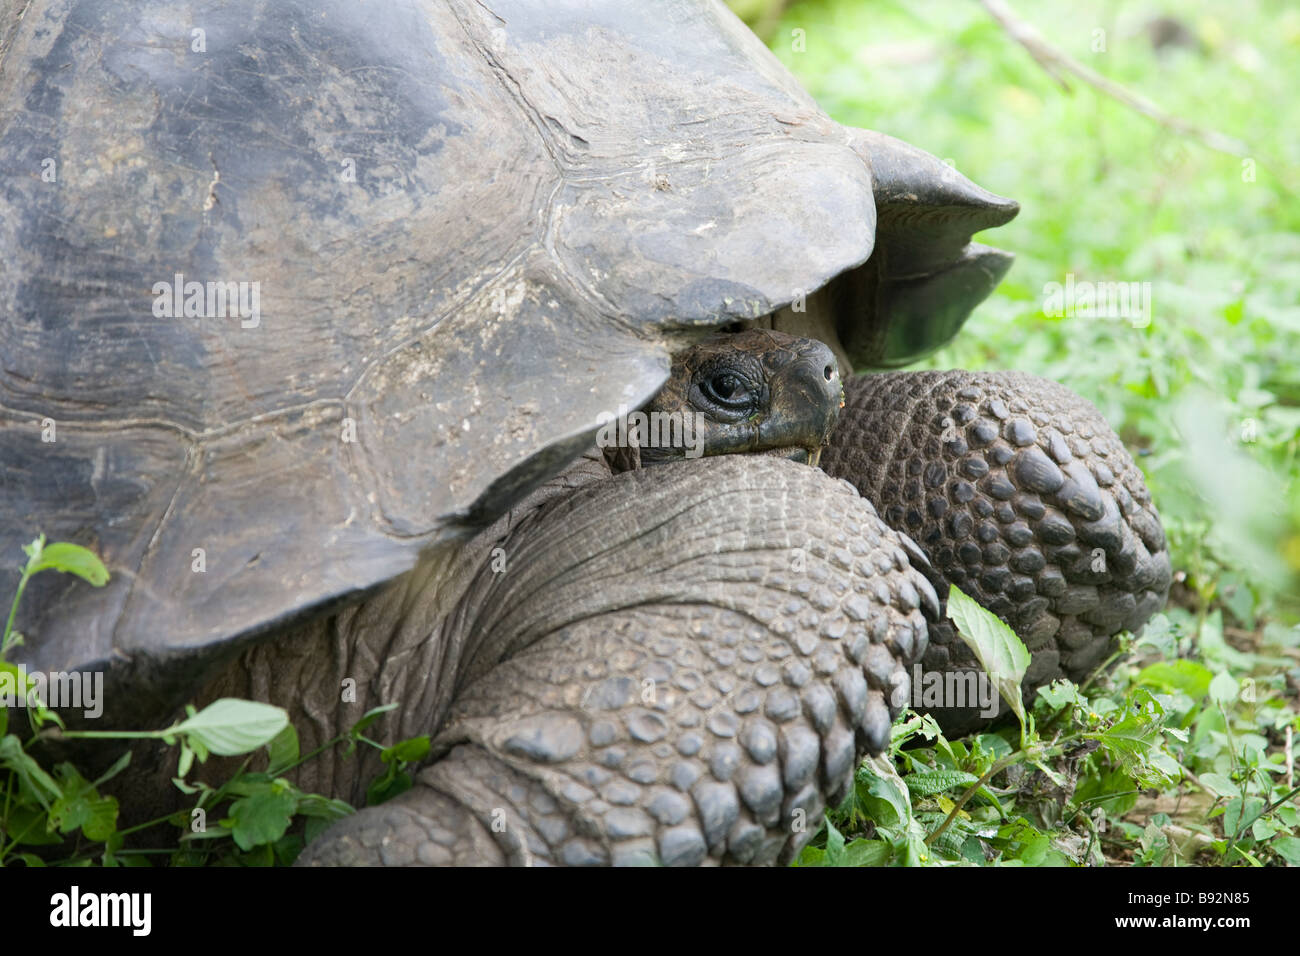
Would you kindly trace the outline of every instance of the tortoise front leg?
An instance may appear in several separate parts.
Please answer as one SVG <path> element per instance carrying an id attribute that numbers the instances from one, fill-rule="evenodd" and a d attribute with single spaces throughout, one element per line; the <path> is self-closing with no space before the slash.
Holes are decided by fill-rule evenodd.
<path id="1" fill-rule="evenodd" d="M 925 371 L 860 376 L 846 381 L 846 405 L 821 466 L 830 474 L 851 481 L 892 527 L 914 538 L 929 559 L 931 579 L 942 598 L 952 582 L 1013 626 L 1034 657 L 1024 682 L 1026 692 L 1063 675 L 1077 681 L 1103 660 L 1119 630 L 1136 630 L 1164 604 L 1172 577 L 1164 534 L 1142 476 L 1120 440 L 1090 403 L 1055 382 L 1016 372 Z M 924 667 L 937 671 L 978 668 L 947 619 L 931 627 Z M 935 714 L 947 731 L 966 731 L 981 723 L 975 708 L 945 708 Z"/>
<path id="2" fill-rule="evenodd" d="M 507 546 L 508 571 L 483 575 L 466 597 L 472 618 L 474 675 L 457 691 L 447 722 L 434 740 L 438 760 L 420 772 L 417 786 L 395 801 L 342 821 L 305 850 L 302 864 L 424 862 L 539 864 L 770 864 L 790 861 L 818 830 L 822 811 L 847 793 L 859 755 L 887 748 L 893 719 L 909 700 L 909 664 L 926 646 L 922 606 L 938 611 L 930 585 L 911 567 L 899 539 L 852 488 L 811 467 L 768 457 L 728 456 L 629 472 L 579 490 L 515 529 Z"/>

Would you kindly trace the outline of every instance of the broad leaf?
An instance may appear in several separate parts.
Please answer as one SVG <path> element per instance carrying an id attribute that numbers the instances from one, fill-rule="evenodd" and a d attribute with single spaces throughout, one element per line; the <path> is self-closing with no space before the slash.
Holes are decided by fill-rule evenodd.
<path id="1" fill-rule="evenodd" d="M 978 777 L 973 774 L 957 770 L 937 770 L 910 774 L 904 777 L 904 782 L 913 795 L 928 796 L 961 786 L 968 786 L 978 781 Z"/>
<path id="2" fill-rule="evenodd" d="M 232 824 L 232 836 L 241 849 L 248 851 L 259 845 L 273 843 L 282 837 L 290 824 L 297 802 L 292 794 L 268 792 L 241 799 L 232 804 L 230 814 Z"/>
<path id="3" fill-rule="evenodd" d="M 980 605 L 954 585 L 950 585 L 947 603 L 947 614 L 954 622 L 961 637 L 972 650 L 1004 700 L 1020 720 L 1023 729 L 1026 723 L 1026 714 L 1021 689 L 1021 683 L 1030 662 L 1029 652 L 1016 633 L 996 616 Z"/>
<path id="4" fill-rule="evenodd" d="M 45 570 L 54 570 L 77 575 L 95 587 L 102 587 L 109 579 L 109 574 L 99 557 L 85 547 L 68 542 L 57 542 L 44 546 L 35 564 L 28 566 L 28 573 L 33 574 Z"/>
<path id="5" fill-rule="evenodd" d="M 205 751 L 225 756 L 245 754 L 268 743 L 278 735 L 288 723 L 288 715 L 283 709 L 262 703 L 230 698 L 222 698 L 207 706 L 201 711 L 168 729 L 169 733 L 187 735 L 200 758 L 205 756 Z"/>
<path id="6" fill-rule="evenodd" d="M 404 740 L 384 750 L 381 755 L 382 761 L 386 763 L 395 762 L 413 762 L 421 760 L 429 754 L 431 747 L 430 737 L 426 734 Z"/>

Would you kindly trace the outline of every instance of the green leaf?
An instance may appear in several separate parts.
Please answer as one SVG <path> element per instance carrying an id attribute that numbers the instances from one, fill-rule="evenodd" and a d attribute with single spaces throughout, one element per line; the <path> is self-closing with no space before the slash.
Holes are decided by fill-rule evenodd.
<path id="1" fill-rule="evenodd" d="M 1040 831 L 1022 817 L 1000 828 L 998 832 L 998 839 L 1008 841 L 1012 844 L 1007 851 L 1007 859 L 1015 859 L 1028 866 L 1035 866 L 1043 863 L 1051 849 L 1051 835 Z"/>
<path id="2" fill-rule="evenodd" d="M 877 840 L 857 839 L 845 845 L 841 866 L 850 867 L 876 867 L 885 865 L 889 860 L 892 854 L 892 848 L 887 842 Z"/>
<path id="3" fill-rule="evenodd" d="M 931 843 L 931 850 L 944 858 L 954 860 L 962 857 L 964 848 L 971 836 L 973 829 L 970 823 L 958 816 L 948 828 Z M 924 820 L 923 825 L 932 832 L 942 823 L 947 813 L 932 814 L 933 819 Z"/>
<path id="4" fill-rule="evenodd" d="M 1052 711 L 1058 711 L 1067 706 L 1088 707 L 1088 702 L 1080 693 L 1078 687 L 1070 681 L 1065 679 L 1060 679 L 1038 689 L 1038 697 L 1046 703 Z"/>
<path id="5" fill-rule="evenodd" d="M 1178 691 L 1197 701 L 1207 694 L 1214 673 L 1199 663 L 1186 659 L 1177 659 L 1170 661 L 1160 661 L 1143 668 L 1137 676 L 1136 681 L 1138 685 L 1153 687 L 1166 692 Z"/>
<path id="6" fill-rule="evenodd" d="M 203 789 L 201 785 L 194 785 L 188 784 L 182 777 L 173 777 L 171 782 L 183 793 L 190 795 L 198 792 Z"/>
<path id="7" fill-rule="evenodd" d="M 1289 864 L 1293 866 L 1300 866 L 1300 838 L 1288 835 L 1275 838 L 1268 846 L 1277 853 Z"/>
<path id="8" fill-rule="evenodd" d="M 894 828 L 903 828 L 911 821 L 911 809 L 910 798 L 905 788 L 900 787 L 896 780 L 877 773 L 869 762 L 864 762 L 857 773 L 856 781 L 857 798 L 868 817 L 879 826 Z"/>
<path id="9" fill-rule="evenodd" d="M 18 666 L 0 659 L 0 694 L 7 696 L 13 694 L 15 706 L 30 706 L 28 699 L 28 694 L 34 682 L 31 676 L 20 671 Z M 0 708 L 1 711 L 8 708 Z"/>
<path id="10" fill-rule="evenodd" d="M 301 794 L 298 799 L 296 813 L 305 817 L 320 819 L 331 822 L 355 813 L 354 808 L 344 801 L 325 797 L 317 794 Z"/>
<path id="11" fill-rule="evenodd" d="M 268 772 L 274 775 L 279 773 L 296 763 L 300 756 L 300 747 L 298 735 L 292 724 L 287 724 L 276 737 L 272 739 L 269 745 L 269 759 Z"/>
<path id="12" fill-rule="evenodd" d="M 1074 800 L 1079 807 L 1101 807 L 1110 816 L 1119 817 L 1136 805 L 1139 795 L 1135 791 L 1135 786 L 1130 775 L 1121 769 L 1102 768 L 1089 773 L 1081 779 L 1075 793 Z"/>
<path id="13" fill-rule="evenodd" d="M 80 824 L 83 835 L 88 839 L 95 842 L 103 842 L 116 831 L 119 808 L 117 799 L 110 795 L 96 797 L 88 801 L 86 815 Z"/>
<path id="14" fill-rule="evenodd" d="M 354 740 L 359 739 L 360 735 L 384 714 L 397 708 L 399 704 L 395 702 L 376 707 L 366 712 L 349 730 L 349 736 Z"/>
<path id="15" fill-rule="evenodd" d="M 386 763 L 395 762 L 414 762 L 424 759 L 430 751 L 431 747 L 430 737 L 426 734 L 404 740 L 384 750 L 381 755 L 381 759 Z"/>
<path id="16" fill-rule="evenodd" d="M 132 752 L 128 750 L 121 755 L 102 775 L 92 782 L 91 786 L 96 788 L 119 774 L 130 764 L 132 757 Z"/>
<path id="17" fill-rule="evenodd" d="M 841 866 L 844 858 L 845 842 L 843 835 L 835 826 L 828 815 L 825 819 L 825 824 L 827 831 L 826 854 L 826 866 Z"/>
<path id="18" fill-rule="evenodd" d="M 303 838 L 295 834 L 289 834 L 272 844 L 276 866 L 285 867 L 291 866 L 301 852 L 305 845 Z"/>
<path id="19" fill-rule="evenodd" d="M 397 771 L 398 764 L 394 763 L 390 765 L 390 772 L 383 775 L 370 784 L 367 790 L 367 806 L 375 806 L 394 798 L 410 789 L 413 783 L 411 776 L 404 771 Z"/>
<path id="20" fill-rule="evenodd" d="M 973 774 L 957 770 L 939 770 L 909 774 L 903 778 L 910 792 L 917 796 L 928 796 L 961 786 L 968 786 L 978 781 L 978 777 Z"/>
<path id="21" fill-rule="evenodd" d="M 1150 693 L 1142 688 L 1134 692 L 1133 707 L 1118 721 L 1101 732 L 1084 734 L 1085 738 L 1097 740 L 1110 755 L 1119 761 L 1127 772 L 1137 779 L 1152 783 L 1161 782 L 1168 777 L 1167 764 L 1153 762 L 1160 753 L 1164 741 L 1161 733 L 1164 717 L 1164 710 Z"/>
<path id="22" fill-rule="evenodd" d="M 118 806 L 116 799 L 110 796 L 101 797 L 92 785 L 83 778 L 73 765 L 65 762 L 59 764 L 55 769 L 59 777 L 62 792 L 49 811 L 49 824 L 66 835 L 79 828 L 88 839 L 98 842 L 106 840 L 116 829 Z"/>
<path id="23" fill-rule="evenodd" d="M 1197 646 L 1203 658 L 1234 670 L 1249 671 L 1254 662 L 1251 655 L 1238 651 L 1225 641 L 1223 633 L 1222 612 L 1217 609 L 1203 619 L 1198 633 Z"/>
<path id="24" fill-rule="evenodd" d="M 954 622 L 961 637 L 972 650 L 1004 700 L 1020 720 L 1023 729 L 1026 724 L 1026 714 L 1021 691 L 1021 683 L 1030 662 L 1029 652 L 1016 633 L 996 616 L 976 602 L 954 585 L 950 585 L 947 606 L 947 614 Z"/>
<path id="25" fill-rule="evenodd" d="M 270 792 L 246 797 L 231 805 L 232 835 L 236 843 L 241 849 L 248 851 L 259 845 L 273 843 L 281 838 L 289 827 L 296 804 L 295 798 L 291 794 Z"/>
<path id="26" fill-rule="evenodd" d="M 67 542 L 57 542 L 45 545 L 34 565 L 28 564 L 28 575 L 50 569 L 77 575 L 95 587 L 102 587 L 109 579 L 109 574 L 99 557 L 85 547 Z"/>
<path id="27" fill-rule="evenodd" d="M 223 756 L 230 756 L 248 753 L 268 743 L 278 735 L 289 722 L 287 713 L 281 708 L 257 702 L 230 698 L 222 698 L 210 704 L 201 711 L 168 729 L 169 733 L 189 735 L 191 745 L 202 757 L 204 750 Z"/>
<path id="28" fill-rule="evenodd" d="M 6 839 L 12 838 L 18 845 L 54 845 L 62 843 L 63 839 L 48 826 L 48 818 L 45 810 L 33 803 L 22 803 L 10 807 L 5 821 Z"/>
<path id="29" fill-rule="evenodd" d="M 1239 681 L 1226 672 L 1215 676 L 1209 686 L 1209 695 L 1212 700 L 1222 705 L 1226 708 L 1237 700 L 1240 689 Z"/>
<path id="30" fill-rule="evenodd" d="M 1237 831 L 1243 821 L 1251 821 L 1260 811 L 1264 805 L 1264 801 L 1258 797 L 1251 796 L 1246 798 L 1244 802 L 1239 796 L 1230 800 L 1225 809 L 1223 820 L 1225 836 L 1231 839 L 1237 835 Z"/>
<path id="31" fill-rule="evenodd" d="M 333 824 L 333 820 L 328 820 L 318 817 L 311 817 L 307 819 L 304 829 L 304 839 L 305 845 L 309 845 L 327 829 Z"/>
<path id="32" fill-rule="evenodd" d="M 19 782 L 20 792 L 38 802 L 45 811 L 49 812 L 51 800 L 56 799 L 61 795 L 61 789 L 58 783 L 41 767 L 37 761 L 25 752 L 19 739 L 11 734 L 0 738 L 0 766 L 6 767 L 14 772 Z"/>
<path id="33" fill-rule="evenodd" d="M 1198 779 L 1215 795 L 1221 797 L 1239 797 L 1242 789 L 1228 777 L 1222 774 L 1210 772 L 1201 774 Z"/>

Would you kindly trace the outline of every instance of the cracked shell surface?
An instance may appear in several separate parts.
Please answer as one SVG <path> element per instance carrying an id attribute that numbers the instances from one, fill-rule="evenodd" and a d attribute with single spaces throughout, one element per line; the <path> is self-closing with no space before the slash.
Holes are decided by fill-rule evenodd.
<path id="1" fill-rule="evenodd" d="M 114 693 L 106 721 L 135 725 L 182 701 L 218 645 L 264 637 L 411 569 L 421 551 L 458 534 L 463 519 L 486 523 L 583 451 L 603 411 L 645 402 L 666 379 L 670 355 L 700 331 L 769 312 L 868 258 L 875 224 L 870 168 L 847 132 L 824 115 L 776 59 L 719 3 L 541 5 L 514 0 L 358 5 L 351 0 L 236 0 L 203 8 L 204 50 L 194 50 L 191 18 L 167 0 L 33 0 L 0 12 L 0 313 L 0 549 L 9 555 L 32 537 L 31 514 L 51 540 L 72 539 L 102 554 L 112 578 L 94 591 L 54 574 L 35 578 L 21 610 L 25 664 L 46 669 L 99 668 L 155 689 L 157 704 Z M 248 282 L 248 315 L 166 315 L 158 285 Z M 0 565 L 0 590 L 11 594 L 18 571 Z M 57 157 L 57 182 L 42 180 L 42 158 Z M 57 442 L 41 439 L 45 421 L 56 423 Z M 826 209 L 836 209 L 839 227 L 825 230 Z"/>

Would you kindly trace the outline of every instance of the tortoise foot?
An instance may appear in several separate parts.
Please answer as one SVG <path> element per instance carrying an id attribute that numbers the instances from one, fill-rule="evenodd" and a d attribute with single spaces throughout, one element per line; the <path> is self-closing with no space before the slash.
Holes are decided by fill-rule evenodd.
<path id="1" fill-rule="evenodd" d="M 821 466 L 830 474 L 850 480 L 890 526 L 912 537 L 930 560 L 929 577 L 942 597 L 953 583 L 1009 623 L 1033 654 L 1024 685 L 1029 700 L 1037 687 L 1063 676 L 1078 681 L 1105 658 L 1118 632 L 1136 630 L 1164 604 L 1172 578 L 1165 537 L 1142 476 L 1120 440 L 1090 403 L 1055 382 L 1016 372 L 925 371 L 862 376 L 846 381 L 846 406 Z M 922 668 L 934 671 L 979 670 L 973 656 L 946 618 L 933 625 Z M 948 732 L 964 732 L 988 721 L 978 708 L 945 706 L 934 713 Z"/>

